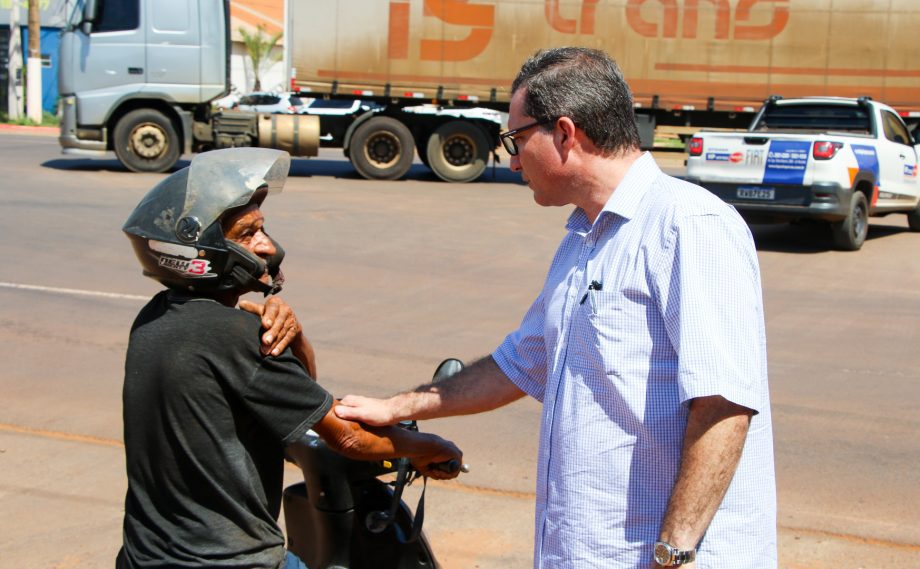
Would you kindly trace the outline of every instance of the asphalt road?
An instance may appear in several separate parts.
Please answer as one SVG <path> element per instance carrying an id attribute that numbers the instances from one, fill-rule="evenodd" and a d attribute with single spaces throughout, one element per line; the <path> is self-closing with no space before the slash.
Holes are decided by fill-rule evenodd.
<path id="1" fill-rule="evenodd" d="M 134 205 L 163 175 L 128 173 L 113 160 L 91 160 L 60 156 L 54 136 L 0 131 L 0 377 L 0 566 L 23 568 L 110 567 L 118 547 L 124 490 L 120 390 L 126 334 L 136 312 L 159 286 L 142 276 L 120 226 Z M 815 226 L 763 226 L 754 228 L 763 272 L 779 490 L 780 562 L 782 568 L 853 567 L 917 567 L 920 539 L 917 402 L 920 398 L 920 236 L 908 232 L 903 216 L 873 220 L 865 247 L 857 253 L 833 252 L 827 232 Z M 295 307 L 319 354 L 319 380 L 333 392 L 383 395 L 423 382 L 446 355 L 469 360 L 490 352 L 517 323 L 537 292 L 569 212 L 535 206 L 529 192 L 505 166 L 477 184 L 442 184 L 418 164 L 402 182 L 371 182 L 358 178 L 337 152 L 324 152 L 319 159 L 296 160 L 285 191 L 266 202 L 267 227 L 287 250 L 285 299 Z M 526 400 L 491 414 L 421 424 L 459 442 L 474 470 L 457 482 L 431 484 L 426 502 L 426 530 L 445 568 L 526 568 L 531 561 L 534 470 L 539 406 Z M 663 165 L 679 173 L 681 157 L 663 156 Z"/>

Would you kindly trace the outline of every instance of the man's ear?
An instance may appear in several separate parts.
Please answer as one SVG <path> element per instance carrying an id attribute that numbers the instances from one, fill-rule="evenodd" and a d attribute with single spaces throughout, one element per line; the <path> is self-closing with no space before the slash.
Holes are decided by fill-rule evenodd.
<path id="1" fill-rule="evenodd" d="M 559 151 L 564 160 L 575 144 L 575 137 L 577 128 L 571 118 L 567 117 L 560 117 L 556 122 L 556 126 L 554 138 L 554 141 Z"/>

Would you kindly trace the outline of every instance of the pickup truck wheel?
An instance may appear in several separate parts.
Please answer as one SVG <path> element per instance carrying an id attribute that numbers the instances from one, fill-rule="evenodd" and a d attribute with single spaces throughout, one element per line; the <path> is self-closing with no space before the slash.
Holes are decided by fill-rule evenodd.
<path id="1" fill-rule="evenodd" d="M 161 112 L 151 109 L 136 109 L 123 116 L 117 123 L 114 130 L 114 150 L 119 160 L 130 170 L 137 172 L 165 172 L 172 168 L 180 157 L 180 141 L 172 122 Z"/>
<path id="2" fill-rule="evenodd" d="M 353 165 L 360 175 L 367 179 L 392 180 L 399 179 L 407 173 L 411 166 L 414 155 L 414 141 L 411 133 L 405 125 L 391 117 L 374 117 L 361 125 L 356 129 L 350 143 L 349 157 Z"/>
<path id="3" fill-rule="evenodd" d="M 913 232 L 920 232 L 920 204 L 918 207 L 907 214 L 907 218 L 909 229 Z"/>
<path id="4" fill-rule="evenodd" d="M 856 191 L 851 197 L 849 214 L 844 220 L 830 224 L 835 245 L 841 250 L 852 251 L 859 250 L 865 241 L 868 231 L 868 202 L 864 193 Z"/>
<path id="5" fill-rule="evenodd" d="M 473 123 L 456 120 L 441 125 L 429 138 L 427 146 L 427 158 L 430 167 L 437 176 L 446 182 L 470 182 L 480 177 L 486 168 L 490 149 L 485 133 Z"/>

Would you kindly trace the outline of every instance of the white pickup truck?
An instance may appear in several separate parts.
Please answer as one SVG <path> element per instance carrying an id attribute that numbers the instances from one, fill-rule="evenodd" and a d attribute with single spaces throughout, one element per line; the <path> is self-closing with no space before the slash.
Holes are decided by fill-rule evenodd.
<path id="1" fill-rule="evenodd" d="M 756 116 L 747 132 L 699 132 L 690 140 L 686 179 L 706 188 L 733 206 L 750 222 L 794 221 L 804 219 L 829 221 L 836 246 L 844 250 L 858 250 L 866 238 L 869 216 L 882 216 L 892 213 L 906 213 L 910 230 L 920 232 L 920 184 L 918 180 L 918 154 L 920 150 L 920 128 L 912 135 L 894 109 L 870 99 L 818 98 L 785 99 L 771 96 Z"/>

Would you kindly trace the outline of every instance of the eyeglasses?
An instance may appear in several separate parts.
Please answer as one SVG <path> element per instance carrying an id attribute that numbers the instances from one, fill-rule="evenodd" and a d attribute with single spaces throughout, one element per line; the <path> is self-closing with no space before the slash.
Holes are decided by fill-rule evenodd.
<path id="1" fill-rule="evenodd" d="M 505 149 L 509 155 L 514 156 L 518 155 L 518 148 L 514 136 L 534 127 L 552 122 L 548 120 L 537 121 L 507 132 L 500 134 L 500 139 Z"/>

